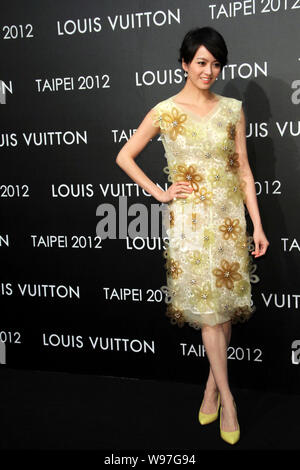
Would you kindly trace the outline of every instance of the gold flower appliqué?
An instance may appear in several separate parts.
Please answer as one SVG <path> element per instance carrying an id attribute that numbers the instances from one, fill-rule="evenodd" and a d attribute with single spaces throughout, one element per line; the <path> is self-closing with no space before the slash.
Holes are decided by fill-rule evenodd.
<path id="1" fill-rule="evenodd" d="M 221 268 L 216 268 L 212 270 L 213 274 L 217 277 L 216 282 L 216 287 L 220 287 L 224 286 L 228 289 L 233 289 L 235 280 L 236 281 L 242 280 L 242 275 L 238 271 L 240 265 L 238 262 L 234 262 L 230 263 L 230 262 L 222 258 L 221 264 Z"/>
<path id="2" fill-rule="evenodd" d="M 184 165 L 177 165 L 176 168 L 176 173 L 174 177 L 175 182 L 176 181 L 180 181 L 184 180 L 189 182 L 194 190 L 194 191 L 198 191 L 199 187 L 198 183 L 200 183 L 203 179 L 202 175 L 196 172 L 196 169 L 194 165 L 189 165 L 188 167 Z"/>
<path id="3" fill-rule="evenodd" d="M 169 133 L 170 137 L 173 141 L 175 141 L 178 135 L 184 135 L 186 131 L 185 127 L 182 125 L 187 119 L 187 114 L 183 113 L 180 113 L 177 108 L 173 107 L 170 113 L 166 112 L 162 113 L 161 118 L 164 127 L 167 131 Z"/>
<path id="4" fill-rule="evenodd" d="M 223 238 L 226 240 L 231 239 L 236 240 L 241 232 L 242 229 L 239 224 L 240 223 L 239 219 L 236 219 L 232 220 L 232 219 L 228 217 L 224 219 L 224 224 L 219 226 L 219 230 L 224 233 L 223 234 Z"/>

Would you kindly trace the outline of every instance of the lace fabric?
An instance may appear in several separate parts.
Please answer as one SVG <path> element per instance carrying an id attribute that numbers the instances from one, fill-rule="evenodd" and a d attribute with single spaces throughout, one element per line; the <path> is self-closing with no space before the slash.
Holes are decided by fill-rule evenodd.
<path id="1" fill-rule="evenodd" d="M 172 323 L 181 327 L 186 323 L 197 330 L 205 324 L 213 326 L 230 320 L 234 323 L 247 321 L 255 311 L 251 294 L 251 282 L 259 282 L 258 276 L 252 274 L 256 269 L 249 252 L 254 249 L 253 238 L 247 233 L 245 213 L 245 183 L 240 177 L 238 155 L 235 151 L 235 136 L 237 123 L 240 119 L 242 101 L 232 98 L 217 95 L 218 101 L 214 108 L 204 116 L 199 116 L 174 102 L 174 96 L 160 102 L 152 109 L 151 115 L 154 126 L 159 128 L 168 164 L 163 169 L 170 183 L 177 181 L 188 181 L 194 190 L 187 198 L 178 198 L 164 205 L 164 226 L 169 239 L 169 245 L 164 251 L 166 274 L 166 285 L 160 287 L 165 296 L 166 314 Z"/>

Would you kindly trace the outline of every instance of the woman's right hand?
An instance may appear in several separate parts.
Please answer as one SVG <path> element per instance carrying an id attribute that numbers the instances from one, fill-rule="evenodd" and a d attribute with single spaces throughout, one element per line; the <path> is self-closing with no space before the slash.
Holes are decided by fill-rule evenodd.
<path id="1" fill-rule="evenodd" d="M 164 191 L 159 199 L 160 202 L 166 203 L 174 199 L 175 200 L 178 198 L 186 198 L 187 196 L 193 192 L 193 188 L 191 187 L 189 182 L 185 181 L 179 181 L 174 183 L 167 189 L 169 190 Z"/>

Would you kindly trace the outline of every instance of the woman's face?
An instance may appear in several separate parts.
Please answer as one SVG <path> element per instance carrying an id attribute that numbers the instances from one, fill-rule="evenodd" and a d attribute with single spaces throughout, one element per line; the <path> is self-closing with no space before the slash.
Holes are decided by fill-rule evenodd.
<path id="1" fill-rule="evenodd" d="M 208 50 L 205 46 L 201 45 L 196 52 L 193 59 L 192 59 L 191 63 L 187 64 L 183 61 L 182 64 L 184 70 L 188 72 L 187 80 L 191 80 L 192 83 L 197 87 L 202 89 L 206 89 L 210 87 L 214 82 L 221 71 L 221 64 Z"/>

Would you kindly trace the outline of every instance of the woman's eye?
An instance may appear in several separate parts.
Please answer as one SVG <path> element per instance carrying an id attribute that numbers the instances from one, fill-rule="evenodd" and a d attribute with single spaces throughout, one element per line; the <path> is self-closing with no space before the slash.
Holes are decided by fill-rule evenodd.
<path id="1" fill-rule="evenodd" d="M 201 61 L 202 62 L 198 62 L 199 65 L 205 65 L 205 62 Z M 214 64 L 216 67 L 220 67 L 220 63 L 216 63 Z"/>

